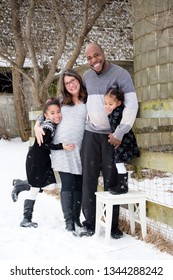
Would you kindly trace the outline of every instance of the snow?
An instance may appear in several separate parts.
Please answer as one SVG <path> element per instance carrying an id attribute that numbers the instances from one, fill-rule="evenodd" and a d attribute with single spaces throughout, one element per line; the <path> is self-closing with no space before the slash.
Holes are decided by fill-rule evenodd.
<path id="1" fill-rule="evenodd" d="M 33 221 L 39 222 L 38 228 L 21 228 L 19 225 L 23 215 L 23 203 L 25 198 L 26 192 L 21 193 L 17 202 L 15 203 L 11 200 L 12 180 L 15 178 L 25 179 L 25 160 L 28 149 L 29 142 L 22 142 L 20 138 L 14 138 L 9 141 L 2 139 L 0 141 L 0 153 L 1 157 L 0 164 L 0 172 L 1 170 L 0 182 L 0 264 L 4 261 L 14 261 L 19 262 L 28 260 L 33 262 L 42 260 L 51 261 L 58 260 L 68 262 L 74 261 L 78 263 L 82 261 L 104 261 L 104 265 L 110 261 L 123 261 L 128 262 L 128 260 L 146 261 L 151 260 L 156 262 L 165 260 L 169 261 L 173 260 L 173 256 L 159 251 L 152 245 L 136 239 L 124 233 L 124 237 L 118 240 L 111 240 L 110 244 L 106 245 L 104 241 L 104 231 L 99 238 L 94 237 L 96 236 L 79 238 L 72 235 L 64 229 L 64 222 L 61 208 L 60 201 L 45 193 L 39 193 L 35 206 L 33 217 Z"/>

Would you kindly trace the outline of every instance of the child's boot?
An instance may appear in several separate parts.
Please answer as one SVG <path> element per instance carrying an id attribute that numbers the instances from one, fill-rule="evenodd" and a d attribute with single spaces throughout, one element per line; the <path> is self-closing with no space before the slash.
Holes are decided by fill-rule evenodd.
<path id="1" fill-rule="evenodd" d="M 32 200 L 26 199 L 24 202 L 24 217 L 21 223 L 20 224 L 21 227 L 36 227 L 34 228 L 38 227 L 38 224 L 34 222 L 32 222 L 32 215 L 34 207 L 35 201 L 36 200 Z"/>
<path id="2" fill-rule="evenodd" d="M 28 191 L 30 190 L 30 186 L 27 180 L 24 181 L 19 179 L 14 179 L 12 184 L 13 184 L 14 187 L 11 194 L 12 199 L 15 203 L 18 199 L 18 196 L 20 192 L 24 191 Z"/>
<path id="3" fill-rule="evenodd" d="M 114 195 L 119 194 L 127 193 L 128 191 L 128 172 L 124 174 L 118 174 L 118 181 L 117 185 L 113 187 L 108 189 L 109 192 Z"/>

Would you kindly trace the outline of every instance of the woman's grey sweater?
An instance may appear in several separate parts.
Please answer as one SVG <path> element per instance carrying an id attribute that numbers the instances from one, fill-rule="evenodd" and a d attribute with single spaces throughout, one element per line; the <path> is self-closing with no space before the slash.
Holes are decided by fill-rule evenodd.
<path id="1" fill-rule="evenodd" d="M 80 103 L 82 104 L 77 104 L 73 106 L 61 106 L 62 118 L 61 122 L 57 126 L 53 141 L 54 144 L 63 143 L 69 144 L 70 143 L 75 144 L 75 148 L 73 151 L 69 151 L 61 150 L 51 151 L 52 162 L 52 166 L 55 171 L 59 171 L 74 174 L 82 174 L 82 168 L 81 163 L 80 152 L 83 136 L 85 126 L 86 118 L 86 104 Z"/>

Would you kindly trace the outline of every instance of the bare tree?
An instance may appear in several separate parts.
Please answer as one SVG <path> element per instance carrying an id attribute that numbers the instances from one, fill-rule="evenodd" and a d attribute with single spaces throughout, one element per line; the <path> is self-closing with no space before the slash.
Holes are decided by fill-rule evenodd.
<path id="1" fill-rule="evenodd" d="M 0 41 L 0 57 L 12 66 L 13 80 L 14 102 L 20 131 L 20 135 L 23 141 L 28 140 L 29 132 L 29 127 L 26 108 L 26 96 L 23 84 L 23 77 L 29 81 L 32 87 L 32 106 L 35 108 L 40 108 L 47 96 L 48 89 L 54 78 L 59 60 L 62 59 L 64 53 L 67 47 L 71 44 L 71 53 L 69 53 L 69 58 L 64 67 L 72 67 L 79 55 L 85 39 L 96 21 L 106 6 L 110 5 L 113 1 L 103 0 L 78 0 L 72 1 L 42 0 L 1 0 L 2 4 L 0 7 L 0 13 L 3 31 Z M 24 67 L 27 58 L 30 62 L 30 70 Z M 46 71 L 43 75 L 44 68 Z"/>

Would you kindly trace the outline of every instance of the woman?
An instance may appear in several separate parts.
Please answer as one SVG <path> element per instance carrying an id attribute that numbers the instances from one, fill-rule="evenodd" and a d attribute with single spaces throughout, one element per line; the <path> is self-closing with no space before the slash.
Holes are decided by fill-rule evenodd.
<path id="1" fill-rule="evenodd" d="M 67 69 L 61 74 L 60 81 L 61 89 L 60 87 L 61 95 L 58 97 L 61 101 L 61 105 L 62 119 L 56 130 L 53 141 L 54 144 L 63 143 L 73 143 L 75 146 L 74 150 L 65 152 L 65 150 L 51 151 L 52 165 L 53 169 L 59 172 L 62 187 L 61 190 L 61 204 L 66 226 L 66 230 L 71 232 L 75 232 L 75 226 L 81 227 L 80 218 L 81 207 L 82 191 L 82 171 L 80 153 L 81 145 L 83 137 L 84 130 L 86 117 L 86 105 L 87 95 L 81 79 L 77 72 L 72 69 Z M 40 137 L 42 133 L 39 127 L 37 122 L 35 127 L 35 131 L 38 142 L 40 143 L 42 137 Z"/>

